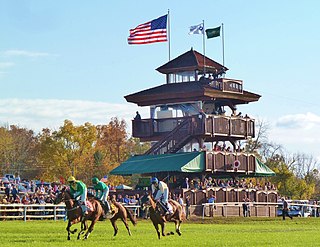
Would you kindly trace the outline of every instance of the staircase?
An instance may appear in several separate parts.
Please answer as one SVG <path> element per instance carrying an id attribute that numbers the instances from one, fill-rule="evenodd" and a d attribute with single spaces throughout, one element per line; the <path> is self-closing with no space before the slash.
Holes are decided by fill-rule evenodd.
<path id="1" fill-rule="evenodd" d="M 193 116 L 186 119 L 178 125 L 154 145 L 144 154 L 149 155 L 155 155 L 169 153 L 175 153 L 181 149 L 185 145 L 195 136 L 201 134 L 203 129 L 203 118 L 199 119 L 198 116 Z"/>

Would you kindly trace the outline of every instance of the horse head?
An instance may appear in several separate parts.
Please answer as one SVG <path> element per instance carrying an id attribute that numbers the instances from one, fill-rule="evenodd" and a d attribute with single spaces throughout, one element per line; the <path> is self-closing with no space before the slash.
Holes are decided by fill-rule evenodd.
<path id="1" fill-rule="evenodd" d="M 60 204 L 62 201 L 63 203 L 64 197 L 63 189 L 64 190 L 63 188 L 60 192 L 57 192 L 57 194 L 54 200 L 54 204 Z"/>
<path id="2" fill-rule="evenodd" d="M 54 204 L 58 204 L 62 202 L 66 202 L 64 201 L 71 199 L 71 196 L 68 190 L 67 191 L 67 187 L 63 187 L 61 191 L 59 192 L 54 201 Z"/>
<path id="3" fill-rule="evenodd" d="M 140 200 L 142 209 L 144 210 L 146 207 L 150 206 L 150 198 L 147 192 L 146 194 L 142 196 Z"/>

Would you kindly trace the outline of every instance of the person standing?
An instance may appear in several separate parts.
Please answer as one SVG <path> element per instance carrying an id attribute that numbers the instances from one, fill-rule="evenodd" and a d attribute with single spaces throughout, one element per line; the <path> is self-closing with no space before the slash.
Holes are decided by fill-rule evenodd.
<path id="1" fill-rule="evenodd" d="M 185 189 L 189 189 L 190 187 L 189 183 L 189 179 L 190 178 L 186 177 L 182 185 L 182 188 Z"/>
<path id="2" fill-rule="evenodd" d="M 67 181 L 68 181 L 70 187 L 70 191 L 73 196 L 73 197 L 79 204 L 81 206 L 83 217 L 87 214 L 87 208 L 86 204 L 87 198 L 87 188 L 85 184 L 81 181 L 80 180 L 76 180 L 75 177 L 71 176 L 72 177 L 69 177 Z"/>
<path id="3" fill-rule="evenodd" d="M 138 111 L 136 111 L 136 115 L 134 119 L 135 120 L 141 120 L 141 116 Z"/>
<path id="4" fill-rule="evenodd" d="M 243 217 L 248 217 L 248 199 L 246 195 L 244 195 L 243 200 L 242 206 L 243 208 Z"/>
<path id="5" fill-rule="evenodd" d="M 13 184 L 13 186 L 11 192 L 13 199 L 12 201 L 15 202 L 18 196 L 18 192 L 19 194 L 18 190 L 17 185 Z"/>
<path id="6" fill-rule="evenodd" d="M 186 211 L 186 219 L 188 219 L 190 215 L 190 197 L 188 194 L 185 199 Z"/>
<path id="7" fill-rule="evenodd" d="M 288 202 L 286 201 L 284 197 L 282 197 L 282 201 L 283 205 L 282 214 L 283 220 L 285 220 L 285 217 L 288 216 L 291 220 L 293 219 L 292 216 L 290 216 L 288 212 L 289 210 L 288 206 Z"/>

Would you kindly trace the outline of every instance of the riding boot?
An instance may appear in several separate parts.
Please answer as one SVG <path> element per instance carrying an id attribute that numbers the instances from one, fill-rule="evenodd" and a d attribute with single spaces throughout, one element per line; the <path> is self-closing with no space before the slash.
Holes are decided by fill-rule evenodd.
<path id="1" fill-rule="evenodd" d="M 167 203 L 165 203 L 161 201 L 159 201 L 159 203 L 164 212 L 164 216 L 171 214 L 170 213 L 168 209 L 168 207 Z"/>
<path id="2" fill-rule="evenodd" d="M 111 213 L 111 209 L 109 204 L 108 201 L 105 201 L 105 210 L 106 214 L 109 213 Z"/>
<path id="3" fill-rule="evenodd" d="M 105 202 L 102 202 L 101 200 L 101 204 L 103 211 L 102 218 L 105 219 L 107 218 L 107 212 Z"/>
<path id="4" fill-rule="evenodd" d="M 81 205 L 82 212 L 82 216 L 85 217 L 87 213 L 87 208 L 85 204 Z"/>

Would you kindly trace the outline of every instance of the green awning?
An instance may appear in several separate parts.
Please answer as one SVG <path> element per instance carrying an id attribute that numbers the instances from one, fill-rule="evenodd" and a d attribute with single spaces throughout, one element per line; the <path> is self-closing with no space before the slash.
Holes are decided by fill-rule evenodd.
<path id="1" fill-rule="evenodd" d="M 130 158 L 126 161 L 122 163 L 116 168 L 111 171 L 110 174 L 115 175 L 122 175 L 141 174 L 163 172 L 184 172 L 189 173 L 196 172 L 200 172 L 204 171 L 205 167 L 205 161 L 203 152 L 192 152 L 188 153 L 175 153 L 171 154 L 151 155 L 146 155 L 134 156 Z"/>
<path id="2" fill-rule="evenodd" d="M 256 157 L 256 164 L 255 173 L 254 177 L 261 177 L 274 176 L 276 175 L 275 172 L 274 172 L 268 167 L 264 164 L 258 159 Z"/>

